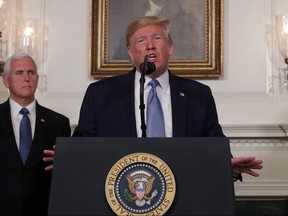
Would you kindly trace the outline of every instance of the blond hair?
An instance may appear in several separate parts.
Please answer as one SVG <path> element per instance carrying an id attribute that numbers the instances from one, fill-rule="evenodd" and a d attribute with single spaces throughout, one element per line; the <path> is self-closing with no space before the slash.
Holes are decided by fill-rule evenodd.
<path id="1" fill-rule="evenodd" d="M 143 16 L 145 17 L 141 17 L 129 24 L 126 30 L 126 47 L 128 48 L 131 44 L 131 38 L 136 31 L 141 28 L 147 25 L 151 25 L 152 24 L 161 26 L 166 34 L 168 41 L 171 45 L 173 42 L 171 36 L 169 32 L 169 27 L 170 21 L 167 19 L 161 18 L 154 16 Z"/>

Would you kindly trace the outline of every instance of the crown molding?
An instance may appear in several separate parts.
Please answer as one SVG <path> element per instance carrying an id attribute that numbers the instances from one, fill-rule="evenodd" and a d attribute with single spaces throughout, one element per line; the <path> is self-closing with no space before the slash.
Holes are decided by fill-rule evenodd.
<path id="1" fill-rule="evenodd" d="M 227 125 L 222 125 L 223 130 L 226 136 L 232 139 L 249 138 L 285 138 L 287 137 L 288 129 L 288 125 L 278 124 L 265 124 L 245 125 L 231 125 L 225 124 Z"/>

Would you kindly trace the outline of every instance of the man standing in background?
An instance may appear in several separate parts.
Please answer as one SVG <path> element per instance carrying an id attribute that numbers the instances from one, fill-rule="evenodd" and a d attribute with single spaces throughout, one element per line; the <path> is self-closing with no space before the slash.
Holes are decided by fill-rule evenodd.
<path id="1" fill-rule="evenodd" d="M 35 61 L 29 56 L 25 54 L 14 54 L 6 61 L 2 75 L 3 84 L 9 89 L 10 96 L 8 100 L 0 105 L 0 203 L 0 215 L 47 215 L 51 176 L 51 171 L 45 171 L 45 166 L 50 165 L 43 161 L 43 149 L 52 149 L 56 141 L 56 137 L 67 137 L 71 135 L 70 123 L 68 118 L 38 104 L 35 98 L 35 93 L 39 78 Z"/>

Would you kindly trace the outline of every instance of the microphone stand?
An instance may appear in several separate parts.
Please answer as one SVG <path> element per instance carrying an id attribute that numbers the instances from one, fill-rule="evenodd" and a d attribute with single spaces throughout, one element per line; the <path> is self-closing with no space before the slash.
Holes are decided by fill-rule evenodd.
<path id="1" fill-rule="evenodd" d="M 143 63 L 141 68 L 140 66 L 141 71 L 140 86 L 140 103 L 139 107 L 140 109 L 141 123 L 142 137 L 146 137 L 146 128 L 145 119 L 145 115 L 144 110 L 145 112 L 144 95 L 144 91 L 145 75 L 147 70 L 147 66 L 148 56 L 146 55 Z"/>

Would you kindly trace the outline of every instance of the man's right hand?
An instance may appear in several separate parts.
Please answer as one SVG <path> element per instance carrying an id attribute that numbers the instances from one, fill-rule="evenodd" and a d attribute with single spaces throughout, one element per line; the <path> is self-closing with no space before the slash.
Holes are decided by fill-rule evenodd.
<path id="1" fill-rule="evenodd" d="M 55 149 L 55 144 L 53 147 L 54 150 L 45 150 L 43 151 L 46 156 L 46 157 L 43 158 L 44 163 L 45 162 L 49 162 L 53 163 L 54 159 Z M 53 169 L 53 164 L 50 165 L 46 167 L 45 168 L 46 171 L 48 171 Z"/>

